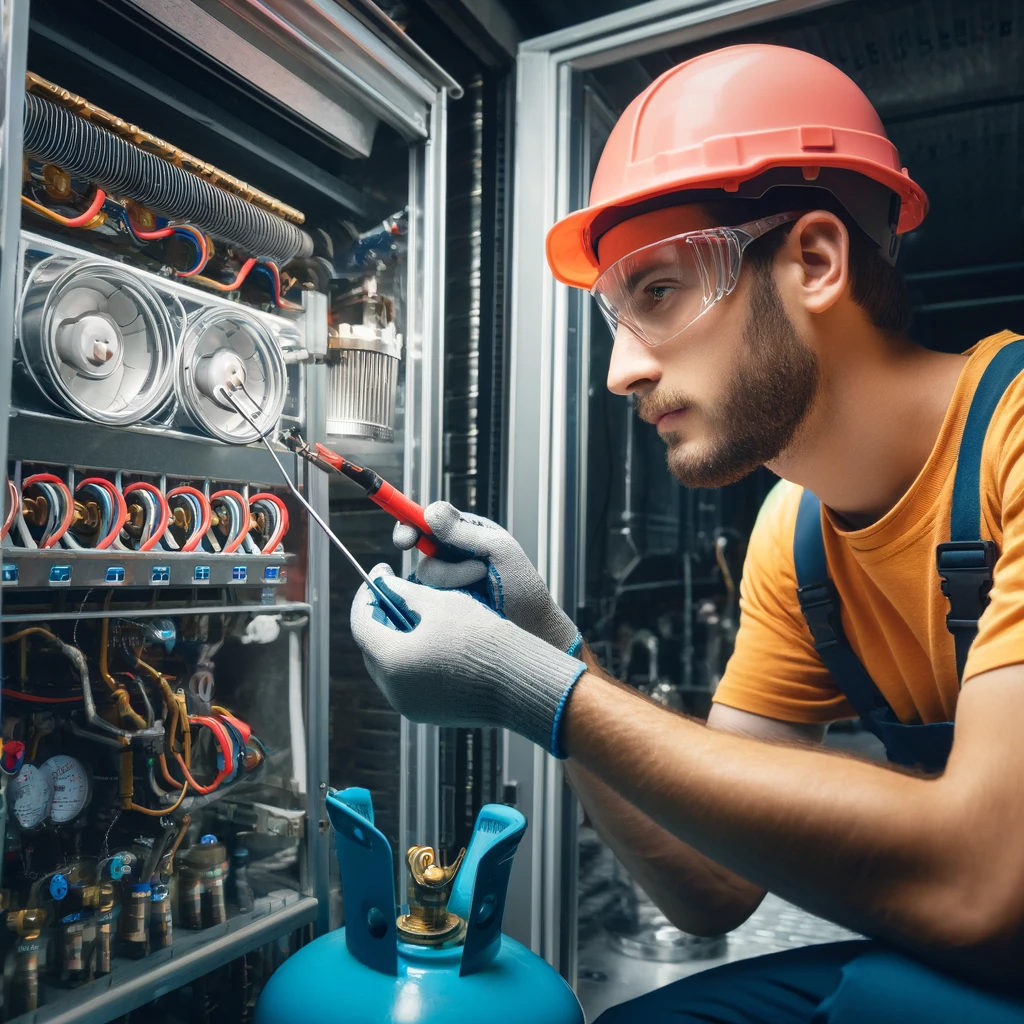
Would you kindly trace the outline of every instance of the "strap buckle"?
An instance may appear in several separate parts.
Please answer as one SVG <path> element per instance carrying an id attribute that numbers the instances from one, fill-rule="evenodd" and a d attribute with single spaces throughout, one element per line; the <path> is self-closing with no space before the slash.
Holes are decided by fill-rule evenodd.
<path id="1" fill-rule="evenodd" d="M 937 570 L 941 580 L 941 591 L 948 600 L 950 608 L 946 618 L 947 629 L 952 633 L 960 631 L 976 631 L 978 620 L 988 604 L 997 552 L 994 542 L 989 540 L 953 541 L 939 544 L 936 549 Z"/>
<path id="2" fill-rule="evenodd" d="M 797 588 L 797 595 L 802 611 L 811 633 L 815 649 L 819 651 L 842 642 L 843 636 L 839 610 L 840 606 L 838 593 L 831 579 Z"/>

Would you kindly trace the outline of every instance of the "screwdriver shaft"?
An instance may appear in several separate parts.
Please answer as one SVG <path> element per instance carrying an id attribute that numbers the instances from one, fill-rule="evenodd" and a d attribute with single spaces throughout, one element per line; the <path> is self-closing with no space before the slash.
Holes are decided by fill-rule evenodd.
<path id="1" fill-rule="evenodd" d="M 368 574 L 343 542 L 338 538 L 311 504 L 299 491 L 266 436 L 236 399 L 233 391 L 223 388 L 223 392 L 229 402 L 259 435 L 260 439 L 271 455 L 288 487 L 296 499 L 320 527 L 335 546 L 346 558 L 375 595 L 384 607 L 393 607 L 393 603 L 381 590 L 379 586 Z"/>

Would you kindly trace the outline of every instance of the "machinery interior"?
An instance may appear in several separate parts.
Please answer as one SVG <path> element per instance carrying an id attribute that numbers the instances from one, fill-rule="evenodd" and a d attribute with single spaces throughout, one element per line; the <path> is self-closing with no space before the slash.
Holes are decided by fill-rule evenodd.
<path id="1" fill-rule="evenodd" d="M 0 1019 L 11 1022 L 249 1021 L 272 973 L 312 940 L 346 923 L 337 824 L 325 801 L 334 790 L 368 789 L 372 822 L 396 854 L 395 891 L 424 894 L 409 848 L 427 843 L 452 875 L 486 805 L 516 807 L 531 825 L 511 875 L 505 930 L 550 963 L 574 989 L 589 1021 L 610 1005 L 716 963 L 850 934 L 775 899 L 733 934 L 701 939 L 673 929 L 628 876 L 583 815 L 559 771 L 497 729 L 440 729 L 403 720 L 372 683 L 348 624 L 360 577 L 315 521 L 327 523 L 365 569 L 384 560 L 406 575 L 413 558 L 392 545 L 393 522 L 354 480 L 302 453 L 319 442 L 425 504 L 438 499 L 507 525 L 516 489 L 531 486 L 522 449 L 529 374 L 571 412 L 548 431 L 565 463 L 540 461 L 564 482 L 566 533 L 545 554 L 563 603 L 607 671 L 657 702 L 703 719 L 735 641 L 746 539 L 775 478 L 765 468 L 725 489 L 683 489 L 666 472 L 663 442 L 605 382 L 613 338 L 585 295 L 565 300 L 564 368 L 522 367 L 524 266 L 543 262 L 514 231 L 535 192 L 518 154 L 543 118 L 524 101 L 516 47 L 552 33 L 552 49 L 644 26 L 644 42 L 564 61 L 559 91 L 566 209 L 585 205 L 595 163 L 617 118 L 638 93 L 673 65 L 715 47 L 754 40 L 804 49 L 834 62 L 864 90 L 933 204 L 927 224 L 904 239 L 899 264 L 910 285 L 915 340 L 958 353 L 1024 315 L 1021 171 L 1020 5 L 1014 0 L 881 0 L 751 4 L 741 18 L 714 5 L 661 41 L 650 25 L 687 5 L 561 2 L 475 5 L 465 0 L 180 0 L 84 0 L 71 4 L 3 0 L 5 84 L 0 226 L 5 472 L 2 524 L 2 806 Z M 880 758 L 874 739 L 851 724 L 831 729 L 827 743 Z M 955 226 L 965 214 L 987 225 L 984 240 Z"/>

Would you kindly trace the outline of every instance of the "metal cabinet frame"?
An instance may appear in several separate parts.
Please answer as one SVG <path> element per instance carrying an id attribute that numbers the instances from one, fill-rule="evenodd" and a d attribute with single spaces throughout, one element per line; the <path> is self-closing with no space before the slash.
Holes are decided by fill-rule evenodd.
<path id="1" fill-rule="evenodd" d="M 318 35 L 309 45 L 309 62 L 329 66 L 347 81 L 343 97 L 362 90 L 366 105 L 409 140 L 410 243 L 409 248 L 404 455 L 406 492 L 425 503 L 440 497 L 443 394 L 444 246 L 446 175 L 446 105 L 448 95 L 461 96 L 460 86 L 397 30 L 372 32 L 344 6 L 331 0 L 301 0 L 292 6 L 258 0 L 219 0 L 236 12 L 247 7 L 274 19 L 294 54 L 303 47 L 315 15 Z M 3 118 L 0 157 L 0 452 L 7 453 L 15 319 L 23 133 L 23 99 L 30 10 L 29 0 L 0 0 L 0 114 Z M 306 866 L 310 895 L 316 898 L 315 925 L 318 933 L 327 930 L 329 918 L 329 831 L 324 803 L 327 787 L 330 616 L 327 541 L 318 531 L 310 531 L 307 597 L 309 615 L 306 700 L 308 844 Z M 75 1021 L 103 1021 L 180 985 L 310 919 L 308 898 L 301 921 L 286 912 L 249 926 L 190 955 L 164 965 L 143 984 L 112 987 L 71 1014 Z M 401 840 L 406 846 L 432 839 L 437 833 L 437 729 L 403 723 Z M 307 377 L 307 430 L 312 439 L 324 437 L 327 378 L 314 370 Z M 301 480 L 314 504 L 326 518 L 328 502 L 326 476 L 304 473 Z M 180 2 L 166 6 L 137 0 L 136 5 L 166 25 L 191 4 Z M 346 68 L 342 56 L 358 49 L 361 75 Z"/>
<path id="2" fill-rule="evenodd" d="M 518 51 L 508 461 L 506 524 L 538 567 L 557 600 L 571 612 L 576 604 L 580 561 L 578 547 L 583 511 L 578 500 L 585 486 L 587 350 L 590 303 L 583 293 L 555 283 L 542 257 L 546 233 L 556 220 L 586 204 L 591 171 L 580 164 L 587 127 L 580 72 L 604 67 L 659 50 L 840 2 L 836 0 L 656 0 L 522 43 Z M 512 885 L 519 897 L 506 909 L 506 930 L 545 958 L 574 984 L 576 972 L 576 806 L 559 762 L 521 738 L 510 734 L 505 741 L 504 779 L 518 782 L 519 806 L 528 816 L 532 827 L 513 869 Z"/>

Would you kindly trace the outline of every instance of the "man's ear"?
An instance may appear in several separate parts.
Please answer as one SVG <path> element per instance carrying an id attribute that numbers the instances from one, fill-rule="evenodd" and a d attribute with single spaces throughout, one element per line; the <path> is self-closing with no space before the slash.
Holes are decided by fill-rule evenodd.
<path id="1" fill-rule="evenodd" d="M 849 235 L 846 227 L 837 215 L 824 210 L 814 210 L 803 215 L 795 222 L 780 253 L 789 263 L 787 278 L 798 287 L 796 297 L 808 312 L 814 314 L 823 313 L 835 304 L 847 289 L 849 278 Z"/>

